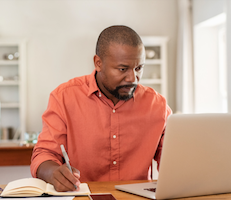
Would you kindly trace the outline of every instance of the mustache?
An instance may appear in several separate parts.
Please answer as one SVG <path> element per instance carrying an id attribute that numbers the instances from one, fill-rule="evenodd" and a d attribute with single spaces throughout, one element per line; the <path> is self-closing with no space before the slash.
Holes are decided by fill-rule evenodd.
<path id="1" fill-rule="evenodd" d="M 131 87 L 137 87 L 137 84 L 127 84 L 129 85 L 124 85 L 118 86 L 117 85 L 116 90 L 118 90 L 122 88 Z"/>

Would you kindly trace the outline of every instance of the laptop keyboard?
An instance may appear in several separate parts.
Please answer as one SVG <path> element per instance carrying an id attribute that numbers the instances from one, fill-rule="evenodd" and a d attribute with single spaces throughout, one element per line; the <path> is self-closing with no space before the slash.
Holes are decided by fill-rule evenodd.
<path id="1" fill-rule="evenodd" d="M 151 191 L 152 192 L 156 192 L 156 188 L 146 188 L 143 190 Z"/>

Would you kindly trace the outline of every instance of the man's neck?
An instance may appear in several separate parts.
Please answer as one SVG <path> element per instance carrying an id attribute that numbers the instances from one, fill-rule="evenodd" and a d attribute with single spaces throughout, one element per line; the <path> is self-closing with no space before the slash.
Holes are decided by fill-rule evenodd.
<path id="1" fill-rule="evenodd" d="M 112 101 L 115 106 L 119 101 L 119 99 L 118 99 L 108 92 L 107 90 L 102 83 L 99 78 L 99 73 L 98 75 L 97 71 L 95 77 L 97 85 L 100 90 L 106 97 Z"/>

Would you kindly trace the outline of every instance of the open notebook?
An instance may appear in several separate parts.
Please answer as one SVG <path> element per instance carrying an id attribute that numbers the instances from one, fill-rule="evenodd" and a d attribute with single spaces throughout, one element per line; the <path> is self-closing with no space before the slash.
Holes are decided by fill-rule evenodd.
<path id="1" fill-rule="evenodd" d="M 42 196 L 46 196 L 50 195 L 59 196 L 86 196 L 91 193 L 90 192 L 89 188 L 87 183 L 81 183 L 79 187 L 80 187 L 80 191 L 61 192 L 57 192 L 54 188 L 54 186 L 40 179 L 36 178 L 23 178 L 25 179 L 21 179 L 13 181 L 7 184 L 7 185 L 1 194 L 1 197 L 23 197 Z"/>
<path id="2" fill-rule="evenodd" d="M 157 183 L 144 183 L 138 184 L 116 185 L 115 188 L 124 191 L 132 193 L 154 199 L 165 199 L 186 197 L 225 193 L 231 193 L 231 158 L 230 154 L 231 150 L 231 114 L 174 114 L 168 118 L 167 123 L 161 159 L 160 166 L 159 175 Z"/>

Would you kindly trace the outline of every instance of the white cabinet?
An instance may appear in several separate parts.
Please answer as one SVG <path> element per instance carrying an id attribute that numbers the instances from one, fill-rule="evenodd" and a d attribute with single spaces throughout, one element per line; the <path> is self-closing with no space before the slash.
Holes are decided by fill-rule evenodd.
<path id="1" fill-rule="evenodd" d="M 161 94 L 167 99 L 167 46 L 168 38 L 166 37 L 146 36 L 141 37 L 141 38 L 145 47 L 146 59 L 143 76 L 140 82 L 142 84 L 151 87 Z"/>
<path id="2" fill-rule="evenodd" d="M 141 80 L 140 81 L 141 84 L 151 87 L 156 91 L 161 94 L 167 99 L 167 45 L 168 39 L 167 37 L 145 36 L 141 37 L 141 38 L 145 47 L 146 58 L 143 76 Z M 157 181 L 158 177 L 157 165 L 156 161 L 152 160 L 152 179 Z"/>
<path id="3" fill-rule="evenodd" d="M 26 40 L 19 40 L 9 39 L 0 38 L 0 125 L 1 129 L 0 136 L 1 141 L 7 141 L 10 139 L 19 140 L 23 141 L 24 139 L 26 115 Z"/>

